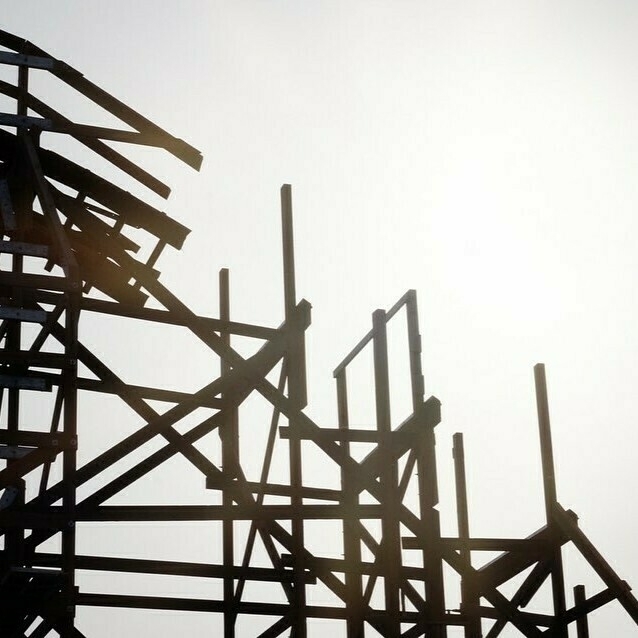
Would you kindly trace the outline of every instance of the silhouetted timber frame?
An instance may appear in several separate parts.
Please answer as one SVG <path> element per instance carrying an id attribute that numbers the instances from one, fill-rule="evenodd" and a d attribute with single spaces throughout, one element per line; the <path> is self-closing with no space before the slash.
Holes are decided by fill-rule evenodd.
<path id="1" fill-rule="evenodd" d="M 534 366 L 546 517 L 543 526 L 526 538 L 472 538 L 469 523 L 463 436 L 453 435 L 458 537 L 441 537 L 434 429 L 441 419 L 439 400 L 425 395 L 416 293 L 409 289 L 390 310 L 375 310 L 371 329 L 336 368 L 337 427 L 321 427 L 307 416 L 305 333 L 310 324 L 310 304 L 296 294 L 291 186 L 281 187 L 284 309 L 278 328 L 231 321 L 229 270 L 219 271 L 219 317 L 198 316 L 162 284 L 156 262 L 167 245 L 180 249 L 190 230 L 168 215 L 77 163 L 41 146 L 44 136 L 69 135 L 158 196 L 168 198 L 170 188 L 108 145 L 110 141 L 158 147 L 199 171 L 203 156 L 86 79 L 82 74 L 22 38 L 0 31 L 0 63 L 17 68 L 16 84 L 0 81 L 0 93 L 16 102 L 15 113 L 0 113 L 0 417 L 0 491 L 0 634 L 5 638 L 84 637 L 75 620 L 77 605 L 207 612 L 222 615 L 224 638 L 235 637 L 240 616 L 272 616 L 272 624 L 258 636 L 306 638 L 309 618 L 332 619 L 347 638 L 361 638 L 369 628 L 388 638 L 445 638 L 448 627 L 463 627 L 466 638 L 495 638 L 510 625 L 529 638 L 566 638 L 573 622 L 579 638 L 589 637 L 588 614 L 616 599 L 638 626 L 638 601 L 577 525 L 577 515 L 559 505 L 555 477 L 544 365 Z M 96 313 L 186 328 L 220 361 L 220 373 L 196 393 L 127 384 L 78 338 L 78 317 Z M 221 521 L 221 564 L 77 555 L 76 524 L 93 521 Z M 210 490 L 220 493 L 220 505 L 105 505 L 108 500 L 178 454 L 189 461 Z M 86 570 L 218 579 L 224 594 L 219 600 L 87 592 L 77 587 L 76 572 Z M 90 424 L 78 423 L 78 393 L 97 392 L 117 396 L 145 424 L 78 468 L 77 451 L 83 437 L 91 437 Z M 74 123 L 29 92 L 29 75 L 46 71 L 123 122 L 122 130 Z M 259 480 L 249 480 L 241 459 L 239 407 L 256 391 L 273 406 Z M 402 315 L 405 319 L 412 412 L 401 424 L 391 423 L 387 323 Z M 350 428 L 347 368 L 365 348 L 372 348 L 376 422 L 367 429 Z M 588 598 L 583 585 L 574 586 L 572 606 L 567 603 L 562 547 L 572 542 L 606 587 Z M 341 524 L 342 560 L 310 552 L 305 539 L 307 522 L 328 519 Z M 304 486 L 303 446 L 317 446 L 340 473 L 340 489 Z M 49 421 L 23 427 L 20 408 L 34 392 L 51 394 Z M 290 482 L 277 484 L 269 479 L 276 440 L 287 446 Z M 268 584 L 286 603 L 247 601 L 244 590 L 250 580 Z M 445 564 L 458 575 L 461 609 L 447 609 L 443 579 Z M 194 445 L 215 429 L 220 434 L 221 467 Z M 524 611 L 546 581 L 551 582 L 552 606 L 545 614 Z M 134 465 L 78 498 L 78 491 L 128 457 Z M 339 603 L 332 605 L 311 604 L 309 593 L 321 584 Z M 254 353 L 245 359 L 232 346 L 233 335 L 254 340 Z M 176 427 L 197 409 L 206 408 L 208 416 L 185 430 Z M 141 446 L 163 436 L 164 446 L 138 461 Z M 513 595 L 507 597 L 497 588 L 528 571 Z M 127 227 L 143 230 L 149 245 L 141 246 L 126 235 Z M 374 447 L 359 461 L 350 449 L 361 442 Z M 37 551 L 48 539 L 59 539 L 58 552 Z M 405 496 L 411 489 L 419 495 L 416 509 L 409 509 Z M 501 552 L 487 564 L 476 560 L 481 551 Z M 237 534 L 238 521 L 250 521 L 249 534 Z M 61 466 L 61 480 L 51 481 L 52 465 Z M 159 413 L 148 401 L 164 402 L 166 410 Z M 265 503 L 272 496 L 284 497 L 285 503 Z M 79 376 L 79 362 L 94 376 Z M 377 521 L 376 535 L 362 521 Z M 277 387 L 267 378 L 279 368 Z"/>

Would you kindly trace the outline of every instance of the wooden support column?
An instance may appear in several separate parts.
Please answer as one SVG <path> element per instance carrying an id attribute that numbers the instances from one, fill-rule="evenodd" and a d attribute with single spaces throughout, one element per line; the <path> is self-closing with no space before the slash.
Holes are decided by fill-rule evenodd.
<path id="1" fill-rule="evenodd" d="M 557 638 L 568 638 L 568 630 L 564 619 L 566 608 L 564 579 L 560 541 L 554 515 L 557 505 L 557 497 L 551 432 L 545 371 L 545 364 L 539 363 L 534 366 L 534 370 L 542 466 L 546 520 L 552 539 L 551 560 L 551 575 L 554 615 L 557 623 L 553 629 L 553 635 Z"/>
<path id="2" fill-rule="evenodd" d="M 576 622 L 577 634 L 577 638 L 589 638 L 589 631 L 587 613 L 577 618 Z M 586 594 L 584 585 L 578 585 L 573 588 L 574 602 L 575 607 L 586 604 Z"/>
<path id="3" fill-rule="evenodd" d="M 445 602 L 442 559 L 440 548 L 440 525 L 439 514 L 436 508 L 438 501 L 438 486 L 434 429 L 431 424 L 423 422 L 423 430 L 417 442 L 417 464 L 419 495 L 419 505 L 423 536 L 422 559 L 426 573 L 425 580 L 425 595 L 428 612 L 426 623 L 431 622 L 425 635 L 429 638 L 446 638 L 447 630 L 443 622 L 445 615 Z M 406 297 L 406 305 L 413 409 L 415 416 L 423 411 L 425 392 L 421 361 L 421 337 L 419 333 L 419 324 L 416 291 L 409 290 Z"/>
<path id="4" fill-rule="evenodd" d="M 285 316 L 289 332 L 286 359 L 288 375 L 288 395 L 293 409 L 302 409 L 306 404 L 305 375 L 303 361 L 303 329 L 296 326 L 293 320 L 296 303 L 294 248 L 291 189 L 290 184 L 284 184 L 281 188 L 282 237 L 283 251 Z M 297 423 L 290 421 L 289 459 L 291 496 L 291 504 L 293 511 L 291 526 L 293 546 L 293 600 L 291 600 L 291 618 L 292 638 L 306 638 L 306 599 L 303 556 L 304 552 L 304 526 L 302 508 L 303 503 L 302 488 L 302 461 L 301 440 L 297 433 Z"/>
<path id="5" fill-rule="evenodd" d="M 344 557 L 346 564 L 345 581 L 348 597 L 346 602 L 347 612 L 347 638 L 364 638 L 364 623 L 361 617 L 362 599 L 362 578 L 356 567 L 360 565 L 362 561 L 360 536 L 357 532 L 356 519 L 352 513 L 353 520 L 343 519 Z M 340 430 L 349 430 L 349 422 L 346 369 L 342 368 L 336 375 L 338 415 L 338 426 Z M 342 503 L 347 512 L 354 512 L 359 503 L 358 491 L 349 478 L 347 472 L 341 467 Z M 346 454 L 350 456 L 350 442 L 346 436 L 341 442 L 341 446 Z"/>
<path id="6" fill-rule="evenodd" d="M 62 372 L 63 430 L 65 436 L 76 443 L 66 448 L 63 453 L 63 478 L 65 486 L 62 504 L 66 519 L 66 525 L 62 532 L 62 556 L 64 616 L 61 620 L 62 638 L 73 637 L 74 628 L 76 589 L 75 581 L 76 559 L 76 485 L 73 479 L 77 471 L 77 392 L 78 331 L 81 292 L 80 281 L 75 267 L 71 271 L 70 292 L 66 293 L 64 352 L 65 356 L 64 368 Z"/>
<path id="7" fill-rule="evenodd" d="M 434 432 L 431 428 L 427 433 L 423 433 L 417 452 L 417 468 L 418 472 L 421 516 L 429 538 L 440 538 L 440 526 L 437 510 L 433 508 L 438 502 Z M 421 360 L 422 354 L 421 336 L 419 332 L 419 322 L 416 290 L 410 289 L 406 294 L 406 308 L 413 411 L 415 415 L 421 410 L 425 399 L 425 386 Z M 425 582 L 425 596 L 431 616 L 441 617 L 445 612 L 443 585 L 442 562 L 438 546 L 430 542 L 422 548 L 423 565 L 428 570 Z M 444 626 L 435 624 L 431 629 L 433 638 L 441 638 L 448 634 Z"/>
<path id="8" fill-rule="evenodd" d="M 464 545 L 460 553 L 462 561 L 468 569 L 466 573 L 462 575 L 461 590 L 461 613 L 468 618 L 465 628 L 465 638 L 481 638 L 482 634 L 479 603 L 479 599 L 476 593 L 476 585 L 471 563 L 471 552 L 468 545 Z M 458 536 L 461 541 L 469 541 L 470 537 L 464 450 L 463 435 L 456 432 L 453 436 L 453 453 L 455 476 Z"/>
<path id="9" fill-rule="evenodd" d="M 422 528 L 423 548 L 423 564 L 425 571 L 425 591 L 428 614 L 427 622 L 431 622 L 426 634 L 427 638 L 446 638 L 447 630 L 444 624 L 445 612 L 445 598 L 443 576 L 443 566 L 441 550 L 441 540 L 440 519 L 437 507 L 438 503 L 438 490 L 434 427 L 429 423 L 423 422 L 423 431 L 418 442 L 418 452 L 417 463 L 419 494 L 419 505 Z"/>
<path id="10" fill-rule="evenodd" d="M 24 529 L 16 528 L 5 531 L 5 562 L 4 569 L 19 568 L 24 565 L 24 547 L 25 533 Z M 6 389 L 8 397 L 7 418 L 8 444 L 16 443 L 20 425 L 20 406 L 21 390 L 18 386 Z M 20 351 L 22 342 L 22 325 L 20 319 L 7 319 L 6 323 L 7 327 L 5 341 L 5 350 L 12 351 Z M 18 85 L 19 91 L 17 103 L 17 114 L 21 116 L 27 113 L 25 97 L 28 91 L 28 67 L 20 66 L 18 70 Z M 13 506 L 17 508 L 24 506 L 26 489 L 24 480 L 20 479 L 9 488 L 14 491 Z M 14 252 L 11 256 L 11 273 L 20 276 L 24 269 L 24 255 Z M 13 288 L 11 292 L 11 305 L 15 308 L 22 308 L 22 291 L 18 288 Z M 12 375 L 20 375 L 22 368 L 18 362 L 8 367 Z M 17 460 L 7 459 L 7 468 L 11 467 Z M 24 210 L 14 210 L 14 214 L 19 217 Z M 11 239 L 20 239 L 19 234 Z M 18 233 L 21 226 L 18 221 Z M 21 129 L 19 134 L 25 134 Z M 17 624 L 12 628 L 17 630 Z"/>
<path id="11" fill-rule="evenodd" d="M 398 468 L 392 454 L 392 440 L 386 322 L 386 314 L 384 310 L 376 310 L 373 314 L 373 337 L 376 422 L 379 435 L 379 449 L 387 460 L 380 475 L 383 511 L 382 523 L 382 540 L 376 557 L 382 568 L 384 585 L 386 620 L 386 637 L 397 638 L 401 635 L 400 614 L 400 567 L 402 563 L 399 518 L 399 505 L 397 501 L 398 485 Z"/>
<path id="12" fill-rule="evenodd" d="M 223 551 L 223 562 L 225 573 L 223 581 L 224 613 L 224 638 L 235 638 L 235 628 L 236 612 L 234 608 L 234 579 L 231 574 L 234 566 L 234 524 L 232 519 L 229 515 L 222 523 Z M 234 407 L 229 413 L 226 422 L 221 425 L 219 431 L 221 441 L 222 459 L 222 468 L 227 479 L 236 475 L 236 468 L 239 462 L 238 410 Z M 224 268 L 219 271 L 219 305 L 220 321 L 230 321 L 230 298 L 229 275 L 228 269 Z M 229 491 L 225 489 L 222 496 L 222 503 L 225 509 L 233 506 L 233 499 Z M 225 359 L 221 357 L 220 370 L 222 377 L 230 372 L 230 366 Z M 222 340 L 226 346 L 230 346 L 230 334 L 227 330 L 221 333 Z"/>
<path id="13" fill-rule="evenodd" d="M 406 309 L 410 374 L 411 380 L 412 402 L 413 412 L 417 413 L 424 400 L 424 382 L 421 359 L 422 350 L 421 339 L 419 332 L 419 325 L 416 290 L 410 289 L 406 295 Z"/>

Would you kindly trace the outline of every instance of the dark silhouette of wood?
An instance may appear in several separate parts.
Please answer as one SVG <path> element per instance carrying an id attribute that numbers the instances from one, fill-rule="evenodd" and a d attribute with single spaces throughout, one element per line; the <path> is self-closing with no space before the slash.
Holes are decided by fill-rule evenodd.
<path id="1" fill-rule="evenodd" d="M 638 626 L 638 602 L 578 526 L 576 515 L 562 507 L 557 499 L 544 365 L 535 366 L 546 524 L 526 538 L 475 538 L 470 535 L 467 478 L 462 434 L 453 436 L 459 536 L 441 536 L 434 430 L 442 418 L 439 400 L 425 395 L 416 293 L 410 289 L 391 309 L 374 311 L 371 328 L 334 370 L 337 388 L 337 421 L 321 427 L 306 414 L 305 332 L 310 323 L 310 304 L 296 294 L 291 186 L 281 187 L 284 304 L 282 324 L 273 328 L 232 321 L 229 272 L 220 270 L 219 318 L 198 315 L 161 283 L 158 265 L 164 249 L 181 247 L 190 230 L 154 206 L 71 159 L 45 147 L 51 136 L 69 136 L 155 195 L 166 198 L 170 187 L 108 145 L 113 142 L 146 145 L 162 149 L 197 170 L 202 154 L 96 86 L 76 70 L 23 39 L 0 30 L 0 63 L 17 68 L 16 83 L 0 81 L 0 93 L 16 102 L 14 113 L 0 113 L 0 478 L 0 635 L 4 638 L 84 637 L 76 619 L 77 606 L 173 610 L 218 613 L 224 637 L 235 638 L 243 616 L 271 617 L 271 623 L 259 636 L 305 638 L 311 618 L 338 623 L 337 635 L 362 638 L 370 628 L 386 638 L 411 637 L 445 638 L 450 627 L 463 627 L 467 638 L 495 638 L 509 625 L 527 637 L 565 637 L 572 622 L 581 638 L 589 637 L 588 614 L 616 599 Z M 126 383 L 124 371 L 112 369 L 79 337 L 78 322 L 95 314 L 182 328 L 211 353 L 211 379 L 196 392 Z M 174 561 L 160 555 L 154 560 L 77 553 L 77 524 L 110 522 L 219 521 L 219 563 Z M 180 454 L 218 502 L 118 505 L 108 501 Z M 220 599 L 83 591 L 79 571 L 216 579 L 223 586 Z M 80 465 L 77 452 L 91 433 L 91 424 L 78 419 L 78 397 L 89 392 L 108 394 L 122 402 L 141 426 Z M 32 94 L 32 71 L 51 74 L 121 122 L 121 129 L 75 123 Z M 396 377 L 390 371 L 388 323 L 405 312 L 411 412 L 401 423 L 392 422 L 391 396 Z M 350 421 L 349 366 L 365 349 L 372 352 L 375 424 L 354 429 Z M 248 470 L 240 436 L 252 437 L 258 424 L 242 424 L 240 408 L 256 392 L 273 407 L 265 441 L 258 476 Z M 587 599 L 583 585 L 574 589 L 574 607 L 567 609 L 561 547 L 572 542 L 606 588 Z M 338 488 L 310 485 L 304 470 L 304 450 L 318 449 L 340 480 Z M 315 521 L 335 521 L 341 529 L 330 542 L 341 549 L 339 556 L 314 549 L 309 525 Z M 26 422 L 23 409 L 35 392 L 48 398 L 49 414 L 39 423 Z M 445 564 L 457 574 L 460 609 L 448 608 L 443 577 Z M 553 604 L 545 613 L 525 611 L 548 578 L 552 584 Z M 215 430 L 219 437 L 221 466 L 197 444 Z M 274 478 L 276 445 L 286 446 L 287 483 Z M 511 598 L 502 594 L 499 587 L 528 569 L 528 573 Z M 268 587 L 273 597 L 254 601 L 246 595 L 248 583 Z M 321 586 L 338 602 L 318 604 L 312 588 Z M 233 346 L 239 337 L 254 344 L 251 355 L 242 356 Z M 490 562 L 477 560 L 482 551 L 502 552 Z M 164 441 L 148 453 L 143 446 L 152 441 Z M 40 546 L 52 538 L 58 550 Z M 248 521 L 247 533 L 240 533 L 240 522 Z M 116 471 L 120 461 L 127 461 L 127 470 Z M 179 388 L 180 370 L 174 370 L 175 385 Z"/>

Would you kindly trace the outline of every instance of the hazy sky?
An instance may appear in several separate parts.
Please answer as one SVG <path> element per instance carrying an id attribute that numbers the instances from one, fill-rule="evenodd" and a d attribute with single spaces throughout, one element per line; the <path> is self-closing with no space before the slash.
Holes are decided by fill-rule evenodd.
<path id="1" fill-rule="evenodd" d="M 197 311 L 215 314 L 218 268 L 231 268 L 234 316 L 239 320 L 277 326 L 283 315 L 279 229 L 279 186 L 286 181 L 293 185 L 299 295 L 314 304 L 308 343 L 310 414 L 329 427 L 337 420 L 331 369 L 366 330 L 375 307 L 390 307 L 407 288 L 418 289 L 427 391 L 443 402 L 443 422 L 437 430 L 444 526 L 453 534 L 451 435 L 465 432 L 472 532 L 478 536 L 526 536 L 544 523 L 532 366 L 542 360 L 547 366 L 559 499 L 579 514 L 581 526 L 624 579 L 638 585 L 635 431 L 637 420 L 638 304 L 635 293 L 637 206 L 638 6 L 632 2 L 430 2 L 203 2 L 1 0 L 3 29 L 32 40 L 205 154 L 201 175 L 153 153 L 139 153 L 146 166 L 164 176 L 175 190 L 164 209 L 193 230 L 183 250 L 162 259 L 163 280 Z M 619 607 L 592 617 L 592 636 L 636 634 Z M 84 122 L 105 124 L 88 108 Z M 67 93 L 51 93 L 65 107 Z M 165 370 L 166 385 L 175 371 Z"/>

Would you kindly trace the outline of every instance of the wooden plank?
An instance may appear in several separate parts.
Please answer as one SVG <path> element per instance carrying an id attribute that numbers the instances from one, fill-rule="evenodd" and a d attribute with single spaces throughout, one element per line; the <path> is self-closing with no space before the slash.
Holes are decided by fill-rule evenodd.
<path id="1" fill-rule="evenodd" d="M 158 137 L 162 142 L 162 147 L 176 157 L 196 170 L 201 167 L 202 157 L 199 151 L 184 141 L 173 136 L 102 89 L 88 80 L 78 71 L 69 65 L 54 58 L 45 51 L 34 45 L 5 31 L 0 30 L 0 44 L 15 51 L 22 51 L 26 45 L 31 55 L 23 57 L 21 64 L 40 64 L 70 86 L 133 128 L 141 132 Z"/>
<path id="2" fill-rule="evenodd" d="M 65 277 L 24 273 L 17 273 L 0 271 L 0 286 L 26 288 L 41 288 L 47 290 L 69 292 L 75 289 L 74 285 Z"/>
<path id="3" fill-rule="evenodd" d="M 56 452 L 49 448 L 40 449 L 36 448 L 24 457 L 15 460 L 0 472 L 0 489 L 10 486 L 43 463 L 51 461 L 55 458 Z"/>
<path id="4" fill-rule="evenodd" d="M 165 184 L 98 139 L 89 135 L 82 126 L 73 124 L 73 122 L 31 94 L 27 93 L 21 97 L 28 108 L 41 115 L 52 123 L 51 131 L 67 132 L 81 143 L 165 199 L 170 195 L 170 188 Z M 20 93 L 17 87 L 6 82 L 0 80 L 0 93 L 20 100 Z M 132 133 L 143 138 L 143 142 L 136 138 L 128 140 L 122 140 L 131 143 L 146 143 L 150 141 L 140 133 Z M 100 127 L 86 127 L 90 129 Z"/>
<path id="5" fill-rule="evenodd" d="M 10 444 L 23 446 L 46 447 L 63 449 L 68 448 L 77 448 L 77 439 L 62 432 L 52 433 L 27 430 L 20 430 L 17 432 L 9 432 L 0 428 L 0 444 Z"/>
<path id="6" fill-rule="evenodd" d="M 75 282 L 78 275 L 78 269 L 76 260 L 68 239 L 59 217 L 55 203 L 42 169 L 38 152 L 31 135 L 25 135 L 20 138 L 29 161 L 38 197 L 59 253 L 59 260 L 68 278 Z"/>
<path id="7" fill-rule="evenodd" d="M 55 66 L 56 60 L 47 56 L 35 56 L 1 51 L 0 54 L 0 64 L 19 66 L 26 66 L 32 68 L 52 71 Z"/>
<path id="8" fill-rule="evenodd" d="M 327 428 L 323 428 L 312 433 L 303 433 L 299 434 L 295 433 L 294 436 L 303 440 L 311 440 L 324 439 L 332 441 L 367 442 L 375 443 L 379 441 L 379 433 L 375 430 L 351 429 Z M 279 434 L 282 439 L 290 439 L 293 435 L 289 426 L 281 426 L 279 429 Z"/>
<path id="9" fill-rule="evenodd" d="M 83 167 L 50 150 L 40 149 L 38 154 L 44 175 L 48 178 L 59 182 L 78 192 L 85 193 L 87 197 L 115 212 L 129 225 L 144 229 L 178 249 L 180 249 L 190 230 L 161 211 Z M 18 152 L 16 136 L 0 128 L 0 160 L 9 161 Z"/>
<path id="10" fill-rule="evenodd" d="M 292 580 L 292 570 L 257 567 L 224 566 L 216 564 L 161 560 L 154 560 L 77 555 L 76 568 L 80 570 L 127 573 L 151 574 L 181 576 L 205 578 L 221 578 L 229 573 L 234 579 L 243 578 L 253 581 L 264 582 L 279 582 Z M 36 553 L 33 558 L 33 565 L 49 567 L 57 567 L 61 565 L 61 558 L 58 554 L 46 553 Z M 306 572 L 307 583 L 316 582 L 316 578 Z"/>
<path id="11" fill-rule="evenodd" d="M 20 308 L 5 306 L 0 306 L 0 319 L 15 320 L 34 323 L 44 323 L 47 318 L 47 312 L 42 310 L 35 310 Z"/>
<path id="12" fill-rule="evenodd" d="M 0 211 L 5 233 L 9 233 L 15 231 L 17 227 L 17 222 L 10 195 L 8 184 L 6 179 L 0 179 Z"/>
<path id="13" fill-rule="evenodd" d="M 46 245 L 34 244 L 23 242 L 2 240 L 0 243 L 0 253 L 17 254 L 28 256 L 47 258 L 49 255 L 49 247 Z"/>
<path id="14" fill-rule="evenodd" d="M 234 505 L 230 507 L 223 505 L 180 505 L 138 506 L 101 506 L 88 509 L 78 508 L 76 516 L 77 521 L 209 521 L 266 519 L 277 520 L 292 520 L 298 511 L 304 520 L 326 520 L 341 519 L 354 516 L 360 519 L 378 519 L 382 514 L 382 504 L 359 504 L 354 509 L 340 504 L 306 504 L 295 506 L 283 504 L 256 505 Z M 63 512 L 60 508 L 53 506 L 51 512 Z"/>
<path id="15" fill-rule="evenodd" d="M 29 377 L 4 374 L 0 374 L 0 388 L 16 389 L 42 391 L 51 391 L 51 384 L 47 379 L 40 377 Z"/>
<path id="16" fill-rule="evenodd" d="M 0 113 L 0 125 L 19 128 L 35 128 L 43 130 L 51 130 L 53 123 L 48 119 L 31 116 L 26 116 L 4 113 Z"/>

